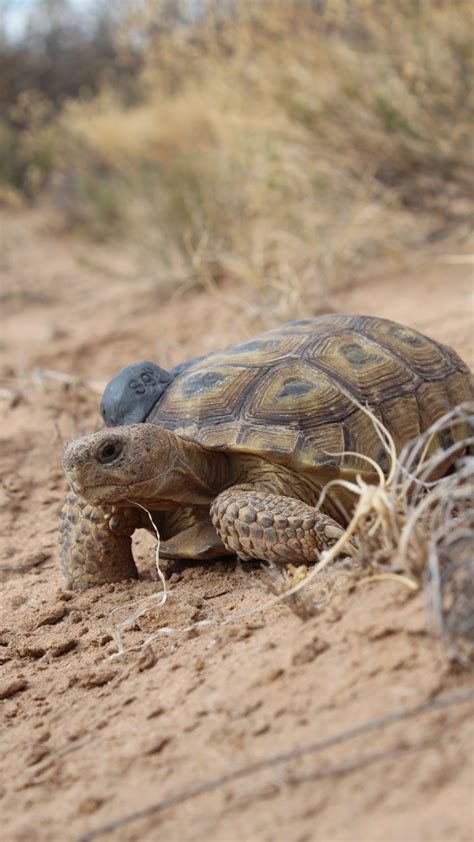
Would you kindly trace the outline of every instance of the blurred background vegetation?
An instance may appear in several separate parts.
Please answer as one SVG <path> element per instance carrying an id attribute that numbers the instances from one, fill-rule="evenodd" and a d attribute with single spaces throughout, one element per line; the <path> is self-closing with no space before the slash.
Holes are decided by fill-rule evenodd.
<path id="1" fill-rule="evenodd" d="M 460 0 L 134 0 L 80 4 L 79 0 L 30 0 L 21 33 L 11 33 L 5 23 L 16 2 L 4 0 L 0 29 L 0 201 L 11 204 L 48 201 L 58 210 L 62 226 L 95 238 L 134 238 L 170 271 L 207 287 L 230 277 L 272 294 L 278 288 L 299 301 L 308 283 L 332 288 L 361 273 L 369 261 L 396 257 L 429 242 L 467 235 L 472 212 L 473 162 L 470 136 L 473 125 L 473 3 Z"/>

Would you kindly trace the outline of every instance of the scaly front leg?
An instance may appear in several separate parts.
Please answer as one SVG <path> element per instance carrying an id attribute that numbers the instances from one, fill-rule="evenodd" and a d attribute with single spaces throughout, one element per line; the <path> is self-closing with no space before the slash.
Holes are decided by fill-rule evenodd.
<path id="1" fill-rule="evenodd" d="M 318 560 L 321 550 L 335 543 L 344 530 L 335 520 L 303 502 L 296 499 L 266 492 L 236 486 L 218 494 L 210 509 L 212 521 L 225 546 L 244 560 L 261 559 L 270 562 L 305 562 Z"/>
<path id="2" fill-rule="evenodd" d="M 138 578 L 138 573 L 133 559 L 131 537 L 135 529 L 142 525 L 141 513 L 135 508 L 119 508 L 112 506 L 92 506 L 71 492 L 67 496 L 61 512 L 61 523 L 59 529 L 60 554 L 65 587 L 77 590 L 123 579 Z"/>

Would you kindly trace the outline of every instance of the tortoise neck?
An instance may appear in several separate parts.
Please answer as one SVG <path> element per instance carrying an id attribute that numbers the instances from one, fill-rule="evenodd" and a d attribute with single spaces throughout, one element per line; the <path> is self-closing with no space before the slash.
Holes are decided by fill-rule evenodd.
<path id="1" fill-rule="evenodd" d="M 224 452 L 213 450 L 208 450 L 195 442 L 189 441 L 178 436 L 176 436 L 180 452 L 183 456 L 185 468 L 192 471 L 193 477 L 208 488 L 210 493 L 214 496 L 221 490 L 226 479 L 228 472 L 229 461 L 228 457 Z"/>
<path id="2" fill-rule="evenodd" d="M 199 444 L 185 439 L 175 434 L 171 434 L 172 445 L 170 449 L 169 460 L 169 488 L 173 502 L 189 505 L 209 505 L 217 494 L 227 485 L 230 472 L 230 465 L 228 456 L 223 452 L 207 450 Z"/>

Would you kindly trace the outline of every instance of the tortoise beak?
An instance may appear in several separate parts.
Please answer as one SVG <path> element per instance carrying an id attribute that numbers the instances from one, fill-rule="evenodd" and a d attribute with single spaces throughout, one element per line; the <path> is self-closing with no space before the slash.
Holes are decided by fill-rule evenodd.
<path id="1" fill-rule="evenodd" d="M 114 464 L 119 458 L 123 451 L 123 442 L 118 435 L 109 435 L 105 440 L 102 436 L 97 443 L 95 436 L 89 436 L 73 440 L 66 444 L 63 457 L 63 465 L 69 485 L 76 494 L 87 496 L 86 489 L 95 495 L 106 489 L 108 485 L 113 484 L 113 474 Z M 106 472 L 110 465 L 110 476 L 104 475 L 101 469 L 103 465 Z M 102 475 L 98 475 L 99 471 Z"/>
<path id="2" fill-rule="evenodd" d="M 128 427 L 102 431 L 67 442 L 63 456 L 63 465 L 68 483 L 73 491 L 93 505 L 116 502 L 130 495 L 137 482 L 146 481 L 149 477 L 141 475 L 140 468 L 143 472 L 143 463 L 136 464 L 135 456 L 136 452 L 133 446 L 134 439 L 129 436 L 134 427 Z M 143 433 L 146 425 L 137 425 L 139 439 Z M 141 448 L 137 448 L 139 455 Z"/>
<path id="3" fill-rule="evenodd" d="M 80 480 L 81 470 L 81 463 L 85 463 L 85 459 L 79 459 L 79 465 L 78 462 L 78 454 L 77 441 L 73 441 L 66 444 L 63 457 L 63 465 L 68 483 L 73 491 L 79 495 L 81 491 L 81 484 Z"/>

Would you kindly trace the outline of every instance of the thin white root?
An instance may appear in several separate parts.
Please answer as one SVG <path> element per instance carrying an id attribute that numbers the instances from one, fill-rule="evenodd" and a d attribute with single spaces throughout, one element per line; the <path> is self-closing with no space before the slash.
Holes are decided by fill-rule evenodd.
<path id="1" fill-rule="evenodd" d="M 145 511 L 147 515 L 153 530 L 156 534 L 157 542 L 155 549 L 155 565 L 158 576 L 163 586 L 163 591 L 162 604 L 166 604 L 167 594 L 167 586 L 165 577 L 160 566 L 160 552 L 161 538 L 157 527 L 153 519 L 150 511 L 140 503 L 136 502 L 132 504 Z M 128 502 L 133 502 L 128 500 Z"/>
<path id="2" fill-rule="evenodd" d="M 134 608 L 142 605 L 142 607 L 128 616 L 120 623 L 112 626 L 111 632 L 114 640 L 117 646 L 117 652 L 110 657 L 113 659 L 119 657 L 131 650 L 124 647 L 122 632 L 128 627 L 132 625 L 152 608 L 161 609 L 167 601 L 168 593 L 166 579 L 160 565 L 160 550 L 161 538 L 157 527 L 154 522 L 150 511 L 140 503 L 129 500 L 125 498 L 132 505 L 138 507 L 146 512 L 151 525 L 157 539 L 155 550 L 155 565 L 158 576 L 162 584 L 162 593 L 155 593 L 143 599 L 125 604 L 113 610 L 110 615 L 111 619 L 119 611 L 123 611 L 124 608 Z M 148 640 L 138 647 L 131 648 L 143 648 L 149 642 Z"/>

